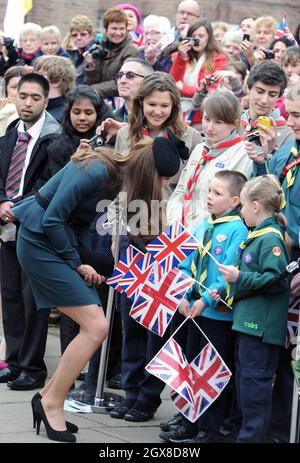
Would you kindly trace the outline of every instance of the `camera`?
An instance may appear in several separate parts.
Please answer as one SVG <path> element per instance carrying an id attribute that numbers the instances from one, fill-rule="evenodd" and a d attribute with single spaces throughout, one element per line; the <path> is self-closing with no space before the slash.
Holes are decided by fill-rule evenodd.
<path id="1" fill-rule="evenodd" d="M 265 56 L 265 59 L 274 59 L 275 55 L 274 51 L 272 50 L 267 50 L 263 51 L 263 52 Z"/>
<path id="2" fill-rule="evenodd" d="M 258 131 L 254 131 L 256 132 L 252 132 L 248 134 L 247 134 L 245 138 L 247 139 L 247 141 L 254 143 L 259 146 L 261 146 L 260 136 Z"/>
<path id="3" fill-rule="evenodd" d="M 207 85 L 210 85 L 216 82 L 217 82 L 217 78 L 213 76 L 206 76 L 205 78 Z"/>
<path id="4" fill-rule="evenodd" d="M 104 131 L 102 131 L 101 134 L 97 134 L 88 141 L 89 144 L 93 149 L 101 147 L 105 144 L 106 139 L 106 135 Z"/>
<path id="5" fill-rule="evenodd" d="M 189 41 L 193 42 L 193 45 L 197 47 L 200 45 L 200 40 L 198 38 L 190 37 L 180 37 L 179 41 Z"/>
<path id="6" fill-rule="evenodd" d="M 102 44 L 98 41 L 97 41 L 91 45 L 88 50 L 94 60 L 100 59 L 104 59 L 107 55 L 108 54 L 108 50 L 104 48 Z"/>
<path id="7" fill-rule="evenodd" d="M 9 37 L 3 37 L 3 44 L 7 49 L 13 47 L 14 45 L 14 39 Z"/>
<path id="8" fill-rule="evenodd" d="M 242 40 L 245 41 L 250 41 L 250 35 L 245 33 L 243 36 Z"/>

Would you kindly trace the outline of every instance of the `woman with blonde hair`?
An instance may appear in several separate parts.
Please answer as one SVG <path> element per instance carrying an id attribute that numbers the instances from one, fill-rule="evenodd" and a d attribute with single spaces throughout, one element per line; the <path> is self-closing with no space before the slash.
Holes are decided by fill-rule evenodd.
<path id="1" fill-rule="evenodd" d="M 94 217 L 97 204 L 101 199 L 113 199 L 120 189 L 120 178 L 117 166 L 120 157 L 107 147 L 95 150 L 88 147 L 83 150 L 83 143 L 72 157 L 70 162 L 44 185 L 35 195 L 20 202 L 14 209 L 14 213 L 21 225 L 19 231 L 17 243 L 17 252 L 20 263 L 31 284 L 38 310 L 56 307 L 63 313 L 80 325 L 80 332 L 67 347 L 54 375 L 47 385 L 31 399 L 34 422 L 37 426 L 37 435 L 43 421 L 49 439 L 64 442 L 76 442 L 74 433 L 79 430 L 74 424 L 65 422 L 63 412 L 64 401 L 71 386 L 93 354 L 108 334 L 108 327 L 95 286 L 99 285 L 104 279 L 90 266 L 82 263 L 77 247 L 89 247 L 89 226 Z"/>

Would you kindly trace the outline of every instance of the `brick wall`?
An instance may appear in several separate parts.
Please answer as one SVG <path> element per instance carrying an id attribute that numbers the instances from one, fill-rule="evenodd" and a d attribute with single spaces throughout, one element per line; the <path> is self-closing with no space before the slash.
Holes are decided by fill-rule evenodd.
<path id="1" fill-rule="evenodd" d="M 280 20 L 284 11 L 288 13 L 288 22 L 292 30 L 296 27 L 300 20 L 300 4 L 298 0 L 253 0 L 249 1 L 243 0 L 198 0 L 202 7 L 205 18 L 212 20 L 221 19 L 230 23 L 238 23 L 244 16 L 249 15 L 257 16 L 265 14 L 272 14 L 276 19 Z M 76 14 L 87 14 L 93 21 L 96 28 L 99 24 L 103 11 L 109 7 L 118 4 L 118 0 L 38 0 L 33 0 L 33 9 L 28 16 L 27 20 L 39 23 L 43 26 L 51 24 L 56 24 L 61 30 L 64 35 L 67 31 L 70 18 Z M 173 23 L 175 17 L 176 7 L 179 1 L 175 0 L 132 0 L 132 3 L 135 5 L 143 12 L 144 16 L 151 13 L 167 16 Z M 0 17 L 4 18 L 6 0 L 0 0 Z"/>

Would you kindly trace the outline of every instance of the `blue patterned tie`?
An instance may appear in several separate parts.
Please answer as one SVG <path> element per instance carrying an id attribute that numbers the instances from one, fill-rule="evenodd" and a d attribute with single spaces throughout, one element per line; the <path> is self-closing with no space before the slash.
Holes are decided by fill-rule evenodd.
<path id="1" fill-rule="evenodd" d="M 20 186 L 21 181 L 22 173 L 24 167 L 26 155 L 30 138 L 30 135 L 26 132 L 19 132 L 17 141 L 12 155 L 11 162 L 9 168 L 5 186 L 6 196 L 10 199 L 14 197 L 18 194 Z"/>

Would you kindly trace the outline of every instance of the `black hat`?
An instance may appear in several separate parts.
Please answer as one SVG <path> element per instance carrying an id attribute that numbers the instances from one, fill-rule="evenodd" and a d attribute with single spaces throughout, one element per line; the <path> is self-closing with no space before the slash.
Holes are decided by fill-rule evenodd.
<path id="1" fill-rule="evenodd" d="M 158 172 L 159 176 L 164 177 L 170 177 L 174 176 L 178 172 L 181 163 L 181 159 L 187 160 L 189 156 L 189 150 L 186 146 L 184 142 L 177 137 L 168 129 L 168 138 L 159 136 L 154 139 L 153 146 L 153 151 L 155 166 Z"/>

